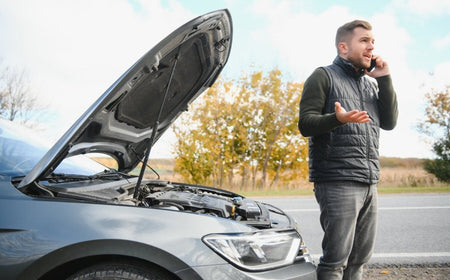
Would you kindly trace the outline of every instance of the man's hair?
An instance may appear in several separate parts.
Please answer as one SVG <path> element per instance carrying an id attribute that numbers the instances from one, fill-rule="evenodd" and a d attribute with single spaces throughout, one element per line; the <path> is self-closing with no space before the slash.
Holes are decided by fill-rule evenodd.
<path id="1" fill-rule="evenodd" d="M 336 35 L 335 44 L 339 54 L 338 44 L 341 42 L 348 40 L 351 35 L 353 34 L 353 30 L 358 27 L 361 27 L 367 30 L 372 30 L 372 27 L 370 23 L 366 21 L 362 20 L 355 20 L 345 24 L 338 28 Z"/>

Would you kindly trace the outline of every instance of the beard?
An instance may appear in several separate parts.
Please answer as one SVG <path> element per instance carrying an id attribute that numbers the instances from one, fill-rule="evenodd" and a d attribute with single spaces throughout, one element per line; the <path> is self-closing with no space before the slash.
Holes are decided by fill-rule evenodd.
<path id="1" fill-rule="evenodd" d="M 368 62 L 365 57 L 357 57 L 350 55 L 349 55 L 347 59 L 355 68 L 360 69 L 366 69 L 370 67 L 370 59 Z"/>

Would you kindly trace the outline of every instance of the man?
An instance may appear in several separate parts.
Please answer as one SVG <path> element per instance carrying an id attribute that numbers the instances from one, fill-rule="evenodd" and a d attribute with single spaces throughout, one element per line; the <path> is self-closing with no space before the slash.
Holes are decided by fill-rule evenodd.
<path id="1" fill-rule="evenodd" d="M 330 66 L 317 68 L 305 83 L 300 103 L 299 130 L 304 136 L 309 137 L 309 169 L 310 181 L 314 183 L 315 195 L 321 210 L 320 220 L 324 233 L 322 244 L 323 254 L 317 267 L 318 279 L 362 279 L 363 265 L 369 261 L 373 250 L 376 230 L 377 200 L 377 192 L 376 185 L 379 180 L 379 138 L 380 128 L 390 130 L 395 127 L 398 114 L 396 95 L 394 91 L 388 65 L 381 57 L 372 53 L 374 49 L 374 40 L 369 22 L 356 20 L 344 25 L 337 30 L 336 39 L 337 56 Z M 376 64 L 372 72 L 368 72 L 372 59 Z M 368 78 L 375 78 L 376 82 Z"/>

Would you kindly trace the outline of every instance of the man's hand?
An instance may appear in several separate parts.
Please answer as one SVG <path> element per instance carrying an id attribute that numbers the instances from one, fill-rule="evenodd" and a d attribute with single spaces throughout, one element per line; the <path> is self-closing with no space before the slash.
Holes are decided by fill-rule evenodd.
<path id="1" fill-rule="evenodd" d="M 354 110 L 348 112 L 343 108 L 339 102 L 335 102 L 335 109 L 336 117 L 338 121 L 344 124 L 347 123 L 362 123 L 369 122 L 370 118 L 366 111 L 362 111 Z"/>
<path id="2" fill-rule="evenodd" d="M 373 71 L 369 72 L 366 70 L 364 70 L 365 74 L 373 78 L 376 78 L 384 76 L 391 74 L 390 73 L 389 67 L 386 61 L 385 61 L 378 55 L 373 55 L 372 58 L 376 60 L 376 65 Z"/>

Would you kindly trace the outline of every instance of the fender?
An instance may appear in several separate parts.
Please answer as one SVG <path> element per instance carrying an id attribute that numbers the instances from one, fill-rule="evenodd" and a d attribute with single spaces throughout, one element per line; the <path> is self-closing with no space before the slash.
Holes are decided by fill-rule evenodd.
<path id="1" fill-rule="evenodd" d="M 129 257 L 141 260 L 155 264 L 178 276 L 182 279 L 202 279 L 188 265 L 172 255 L 158 248 L 142 243 L 124 240 L 108 239 L 110 240 L 95 240 L 78 243 L 63 247 L 49 253 L 31 264 L 17 279 L 21 280 L 38 279 L 44 276 L 48 273 L 78 260 L 85 258 L 108 256 Z"/>

